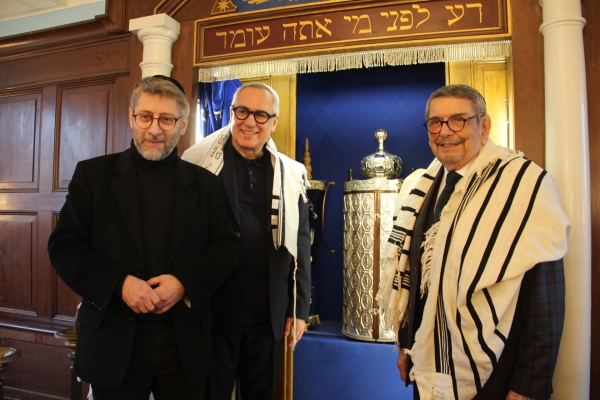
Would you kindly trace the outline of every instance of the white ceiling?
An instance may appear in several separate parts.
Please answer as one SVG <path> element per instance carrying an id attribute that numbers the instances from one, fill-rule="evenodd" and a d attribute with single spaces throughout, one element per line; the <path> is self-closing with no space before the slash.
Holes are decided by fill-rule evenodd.
<path id="1" fill-rule="evenodd" d="M 0 20 L 19 18 L 32 15 L 66 8 L 73 7 L 73 4 L 69 5 L 69 3 L 73 3 L 73 1 L 65 0 L 0 0 L 1 7 L 0 8 Z"/>
<path id="2" fill-rule="evenodd" d="M 38 30 L 91 19 L 96 15 L 104 14 L 105 6 L 105 0 L 0 0 L 0 37 Z"/>

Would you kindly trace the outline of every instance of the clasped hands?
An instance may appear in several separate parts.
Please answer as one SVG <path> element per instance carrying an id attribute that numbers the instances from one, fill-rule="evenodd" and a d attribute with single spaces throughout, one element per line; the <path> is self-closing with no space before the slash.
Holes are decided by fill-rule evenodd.
<path id="1" fill-rule="evenodd" d="M 129 307 L 136 313 L 146 313 L 161 314 L 166 312 L 182 299 L 185 293 L 185 289 L 179 280 L 172 275 L 164 274 L 145 281 L 130 275 L 125 278 L 122 288 L 122 298 Z"/>

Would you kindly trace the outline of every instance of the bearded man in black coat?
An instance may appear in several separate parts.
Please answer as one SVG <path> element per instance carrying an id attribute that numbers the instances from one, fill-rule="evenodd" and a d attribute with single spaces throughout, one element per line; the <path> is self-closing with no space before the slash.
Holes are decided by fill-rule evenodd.
<path id="1" fill-rule="evenodd" d="M 178 82 L 161 76 L 144 78 L 134 85 L 129 112 L 129 121 L 133 136 L 131 147 L 123 152 L 78 162 L 56 228 L 50 236 L 48 250 L 52 264 L 65 283 L 83 298 L 78 317 L 75 371 L 79 377 L 92 384 L 94 399 L 148 399 L 150 392 L 157 399 L 201 399 L 211 366 L 211 349 L 210 328 L 212 320 L 208 299 L 237 264 L 238 240 L 226 215 L 227 200 L 220 179 L 202 168 L 182 160 L 177 155 L 176 144 L 188 127 L 189 104 Z"/>

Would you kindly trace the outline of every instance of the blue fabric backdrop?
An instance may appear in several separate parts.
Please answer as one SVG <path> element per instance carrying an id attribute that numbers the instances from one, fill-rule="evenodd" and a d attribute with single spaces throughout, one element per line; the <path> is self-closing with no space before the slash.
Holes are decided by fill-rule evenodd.
<path id="1" fill-rule="evenodd" d="M 305 138 L 309 138 L 314 180 L 335 181 L 327 196 L 325 211 L 325 232 L 327 244 L 336 251 L 332 255 L 325 249 L 321 230 L 316 228 L 313 255 L 316 312 L 322 320 L 342 320 L 343 303 L 342 281 L 343 277 L 343 183 L 347 180 L 349 168 L 354 170 L 354 179 L 365 179 L 360 170 L 360 162 L 362 158 L 377 151 L 377 144 L 374 138 L 375 131 L 381 128 L 387 130 L 390 138 L 386 143 L 386 150 L 401 157 L 403 164 L 402 179 L 414 168 L 426 167 L 433 158 L 428 142 L 426 130 L 423 126 L 426 101 L 431 93 L 445 84 L 445 68 L 443 63 L 410 66 L 361 69 L 328 73 L 298 74 L 297 79 L 297 160 L 303 160 Z"/>
<path id="2" fill-rule="evenodd" d="M 241 80 L 230 80 L 208 83 L 198 83 L 198 96 L 200 103 L 200 132 L 201 136 L 198 140 L 227 125 L 230 119 L 229 109 L 235 90 L 242 85 Z"/>

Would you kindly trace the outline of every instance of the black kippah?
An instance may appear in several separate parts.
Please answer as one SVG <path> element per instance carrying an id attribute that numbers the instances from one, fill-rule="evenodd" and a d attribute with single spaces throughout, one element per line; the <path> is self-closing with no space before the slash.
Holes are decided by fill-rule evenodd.
<path id="1" fill-rule="evenodd" d="M 163 80 L 167 80 L 174 84 L 176 86 L 181 90 L 181 92 L 185 94 L 184 90 L 181 84 L 175 79 L 174 78 L 163 75 L 155 75 L 152 77 L 158 78 Z"/>

